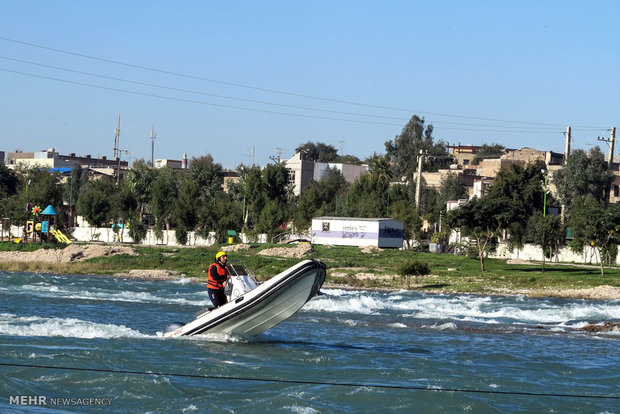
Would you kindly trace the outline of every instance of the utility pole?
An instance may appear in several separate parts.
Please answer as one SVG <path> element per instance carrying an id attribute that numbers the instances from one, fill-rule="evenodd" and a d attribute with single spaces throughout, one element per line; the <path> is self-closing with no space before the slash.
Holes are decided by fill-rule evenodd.
<path id="1" fill-rule="evenodd" d="M 416 181 L 415 202 L 416 206 L 419 212 L 420 204 L 421 181 L 422 175 L 422 167 L 424 156 L 425 151 L 420 149 L 418 157 L 417 178 Z"/>
<path id="2" fill-rule="evenodd" d="M 614 152 L 615 140 L 615 135 L 616 127 L 612 127 L 611 130 L 611 134 L 610 138 L 600 137 L 596 138 L 600 141 L 607 142 L 609 146 L 609 150 L 608 163 L 610 169 L 612 168 Z"/>
<path id="3" fill-rule="evenodd" d="M 120 115 L 119 113 L 117 120 L 117 125 L 114 131 L 115 135 L 115 139 L 114 146 L 113 151 L 114 149 L 114 159 L 116 159 L 120 157 L 119 150 L 119 146 L 120 132 L 121 134 L 120 127 Z"/>
<path id="4" fill-rule="evenodd" d="M 566 139 L 565 145 L 564 162 L 565 166 L 568 158 L 570 154 L 571 130 L 571 127 L 569 126 L 568 125 L 565 133 Z"/>
<path id="5" fill-rule="evenodd" d="M 155 167 L 154 160 L 154 143 L 156 138 L 156 134 L 154 130 L 154 127 L 152 127 L 151 133 L 150 137 L 152 145 L 151 152 L 151 167 L 153 168 Z"/>

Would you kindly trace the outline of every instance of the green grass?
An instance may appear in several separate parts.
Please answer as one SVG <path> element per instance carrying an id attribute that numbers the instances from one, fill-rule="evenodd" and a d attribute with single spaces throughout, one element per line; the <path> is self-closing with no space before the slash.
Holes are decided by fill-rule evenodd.
<path id="1" fill-rule="evenodd" d="M 334 247 L 317 245 L 306 258 L 316 258 L 326 263 L 328 270 L 328 283 L 355 287 L 376 288 L 407 288 L 407 279 L 397 274 L 398 266 L 407 261 L 417 260 L 428 264 L 431 275 L 410 277 L 410 284 L 412 288 L 424 291 L 490 293 L 501 293 L 505 290 L 526 289 L 570 289 L 589 288 L 604 285 L 620 287 L 620 268 L 605 268 L 605 276 L 601 277 L 599 267 L 547 263 L 543 274 L 540 265 L 514 265 L 498 259 L 486 259 L 485 264 L 486 270 L 482 274 L 478 258 L 390 249 L 365 253 L 358 247 Z M 206 278 L 206 270 L 220 246 L 190 248 L 135 247 L 138 256 L 122 255 L 96 258 L 84 261 L 68 263 L 50 263 L 0 262 L 0 270 L 87 274 L 102 274 L 125 273 L 133 269 L 165 269 L 178 272 L 190 277 Z M 262 281 L 297 263 L 300 259 L 258 255 L 258 252 L 275 245 L 253 245 L 251 249 L 228 253 L 229 260 L 239 259 L 244 261 Z M 0 244 L 0 251 L 30 251 L 51 246 L 34 243 L 26 245 L 5 242 Z M 379 276 L 368 278 L 355 277 L 361 273 L 372 274 Z M 51 245 L 56 249 L 64 246 Z"/>

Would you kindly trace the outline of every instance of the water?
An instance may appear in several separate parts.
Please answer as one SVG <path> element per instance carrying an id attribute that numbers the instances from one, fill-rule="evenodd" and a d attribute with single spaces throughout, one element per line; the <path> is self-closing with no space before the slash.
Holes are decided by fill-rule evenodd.
<path id="1" fill-rule="evenodd" d="M 169 322 L 186 321 L 209 300 L 204 286 L 185 279 L 173 281 L 149 281 L 77 276 L 0 272 L 0 363 L 85 369 L 69 370 L 0 365 L 0 412 L 97 412 L 110 409 L 116 412 L 303 413 L 400 412 L 545 413 L 620 413 L 620 333 L 591 334 L 576 330 L 588 323 L 620 319 L 620 301 L 593 301 L 457 295 L 430 295 L 411 292 L 379 292 L 324 289 L 325 295 L 315 298 L 290 319 L 252 340 L 222 337 L 163 339 L 160 333 Z M 14 405 L 16 396 L 44 397 L 46 405 Z M 612 396 L 616 399 L 546 396 L 542 394 Z M 178 375 L 142 375 L 142 371 Z"/>

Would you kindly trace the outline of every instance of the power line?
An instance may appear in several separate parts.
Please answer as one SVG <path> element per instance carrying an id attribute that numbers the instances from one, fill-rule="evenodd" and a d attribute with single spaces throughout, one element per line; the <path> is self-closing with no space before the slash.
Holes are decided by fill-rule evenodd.
<path id="1" fill-rule="evenodd" d="M 376 115 L 339 111 L 310 107 L 282 104 L 265 101 L 255 100 L 203 92 L 186 89 L 172 87 L 150 83 L 130 80 L 104 75 L 55 66 L 3 56 L 0 56 L 1 59 L 24 63 L 37 66 L 74 73 L 111 80 L 134 84 L 144 86 L 152 87 L 180 92 L 189 93 L 220 98 L 235 100 L 251 103 L 255 103 L 283 107 L 287 107 L 297 109 L 308 110 L 356 116 L 389 119 L 403 121 L 403 117 L 399 117 Z"/>
<path id="2" fill-rule="evenodd" d="M 233 109 L 282 115 L 293 116 L 297 117 L 349 122 L 369 124 L 386 125 L 400 126 L 401 124 L 382 122 L 327 117 L 315 115 L 309 115 L 252 108 L 201 101 L 183 98 L 178 98 L 150 93 L 126 90 L 122 89 L 97 85 L 81 82 L 40 75 L 24 72 L 0 68 L 0 71 L 2 71 L 55 81 L 94 88 L 132 94 L 158 98 L 182 102 L 192 103 L 212 106 Z"/>
<path id="3" fill-rule="evenodd" d="M 565 125 L 545 123 L 507 120 L 459 115 L 415 110 L 393 107 L 369 104 L 344 100 L 314 96 L 285 91 L 258 87 L 237 83 L 224 81 L 171 71 L 104 58 L 41 45 L 0 36 L 0 40 L 65 54 L 98 61 L 159 73 L 231 86 L 264 92 L 297 97 L 357 106 L 412 113 L 417 113 L 438 116 L 505 123 L 533 125 L 565 128 Z M 599 130 L 604 127 L 577 126 L 576 128 L 585 129 L 592 129 Z"/>
<path id="4" fill-rule="evenodd" d="M 587 399 L 603 399 L 620 400 L 620 396 L 606 395 L 600 395 L 552 393 L 544 393 L 513 391 L 483 390 L 455 388 L 441 388 L 429 386 L 421 386 L 378 384 L 324 381 L 297 380 L 293 380 L 266 378 L 259 378 L 198 374 L 187 374 L 164 372 L 106 369 L 70 367 L 66 367 L 43 365 L 11 363 L 0 363 L 0 366 L 23 368 L 55 369 L 60 370 L 103 373 L 158 376 L 203 379 L 277 383 L 283 384 L 314 385 L 349 387 L 360 387 L 382 389 L 392 389 L 414 391 L 490 394 L 547 397 L 553 397 Z"/>
<path id="5" fill-rule="evenodd" d="M 242 102 L 255 103 L 297 109 L 364 117 L 388 119 L 405 121 L 400 117 L 396 117 L 330 110 L 318 108 L 275 103 L 271 102 L 241 98 L 203 92 L 138 81 L 131 80 L 77 70 L 8 57 L 0 55 L 0 59 L 8 60 L 46 68 L 111 80 L 174 91 L 214 97 L 242 101 Z M 442 129 L 453 130 L 498 133 L 528 132 L 545 133 L 558 133 L 558 128 L 552 128 L 530 127 L 525 126 L 495 125 L 464 123 L 440 121 L 433 121 L 428 124 L 438 125 L 442 126 Z M 512 130 L 480 129 L 456 128 L 445 127 L 442 125 L 457 125 L 469 127 L 488 128 L 509 128 Z M 17 73 L 35 76 L 42 76 L 21 72 Z M 76 81 L 62 80 L 68 82 L 74 82 Z M 92 87 L 94 85 L 83 85 Z M 55 78 L 52 80 L 60 80 Z"/>

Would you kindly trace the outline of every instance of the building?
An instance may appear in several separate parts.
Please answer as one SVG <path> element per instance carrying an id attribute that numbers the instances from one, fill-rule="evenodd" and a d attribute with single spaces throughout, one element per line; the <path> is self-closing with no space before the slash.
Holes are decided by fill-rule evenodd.
<path id="1" fill-rule="evenodd" d="M 128 162 L 115 159 L 107 159 L 106 155 L 94 159 L 91 155 L 77 156 L 74 152 L 67 155 L 61 155 L 53 148 L 36 152 L 27 152 L 17 151 L 8 153 L 6 164 L 9 168 L 24 168 L 28 169 L 33 168 L 42 168 L 46 169 L 55 168 L 71 168 L 77 165 L 83 168 L 102 169 L 128 169 Z"/>
<path id="2" fill-rule="evenodd" d="M 450 153 L 454 158 L 458 165 L 465 167 L 472 165 L 473 160 L 479 151 L 481 147 L 472 145 L 462 145 L 452 145 L 447 147 L 450 149 Z"/>
<path id="3" fill-rule="evenodd" d="M 239 183 L 241 179 L 240 175 L 237 171 L 229 170 L 224 170 L 223 173 L 223 181 L 222 188 L 224 192 L 229 192 L 231 185 L 237 184 Z"/>
<path id="4" fill-rule="evenodd" d="M 156 159 L 154 167 L 160 169 L 160 168 L 169 167 L 175 170 L 183 170 L 188 169 L 188 163 L 187 154 L 184 153 L 182 160 L 160 159 Z"/>
<path id="5" fill-rule="evenodd" d="M 311 181 L 319 181 L 326 177 L 330 169 L 336 169 L 341 172 L 343 176 L 348 183 L 352 183 L 362 174 L 368 172 L 368 165 L 360 165 L 337 163 L 326 163 L 307 160 L 302 152 L 299 152 L 284 162 L 289 174 L 289 183 L 293 185 L 293 195 L 300 195 L 303 190 L 310 185 Z"/>

